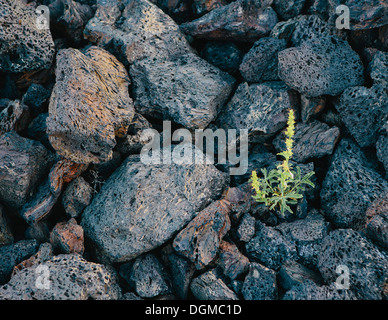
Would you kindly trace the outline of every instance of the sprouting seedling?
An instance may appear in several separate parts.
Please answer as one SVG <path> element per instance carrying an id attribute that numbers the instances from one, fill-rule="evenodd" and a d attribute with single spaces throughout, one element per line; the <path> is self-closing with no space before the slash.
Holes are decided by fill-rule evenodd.
<path id="1" fill-rule="evenodd" d="M 303 198 L 303 193 L 306 185 L 314 186 L 310 179 L 314 174 L 313 170 L 302 177 L 301 170 L 298 166 L 294 172 L 290 160 L 293 154 L 292 150 L 293 146 L 293 137 L 295 133 L 295 118 L 294 111 L 291 109 L 289 113 L 286 132 L 285 131 L 286 138 L 285 143 L 287 149 L 277 154 L 284 158 L 282 163 L 268 173 L 266 169 L 262 167 L 261 171 L 264 177 L 258 177 L 257 172 L 253 171 L 250 181 L 256 194 L 252 197 L 257 201 L 265 204 L 271 211 L 278 207 L 283 217 L 286 210 L 293 214 L 290 205 L 297 204 L 298 200 Z"/>

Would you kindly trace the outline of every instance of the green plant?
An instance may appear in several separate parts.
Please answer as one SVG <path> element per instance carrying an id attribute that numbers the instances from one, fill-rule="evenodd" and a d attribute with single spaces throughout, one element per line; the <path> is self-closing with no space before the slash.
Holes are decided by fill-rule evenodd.
<path id="1" fill-rule="evenodd" d="M 289 162 L 292 157 L 293 137 L 295 133 L 295 118 L 294 111 L 291 109 L 289 113 L 286 132 L 286 138 L 285 142 L 286 146 L 286 150 L 277 154 L 284 158 L 281 164 L 269 172 L 265 168 L 261 169 L 263 177 L 258 177 L 256 171 L 253 171 L 250 181 L 256 194 L 252 197 L 257 201 L 263 203 L 272 210 L 278 207 L 283 217 L 286 210 L 293 213 L 289 205 L 296 205 L 299 199 L 303 198 L 303 193 L 306 185 L 314 186 L 310 179 L 314 174 L 313 170 L 302 177 L 301 168 L 297 166 L 295 172 L 290 162 Z"/>

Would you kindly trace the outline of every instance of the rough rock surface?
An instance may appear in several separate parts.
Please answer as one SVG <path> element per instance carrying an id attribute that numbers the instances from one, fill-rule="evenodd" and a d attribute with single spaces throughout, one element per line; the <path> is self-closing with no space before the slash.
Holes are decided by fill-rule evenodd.
<path id="1" fill-rule="evenodd" d="M 238 300 L 237 296 L 225 283 L 221 278 L 219 278 L 215 270 L 213 269 L 208 271 L 193 279 L 190 286 L 191 291 L 195 298 L 199 300 Z"/>
<path id="2" fill-rule="evenodd" d="M 49 29 L 41 27 L 37 22 L 39 17 L 35 12 L 34 8 L 21 1 L 15 1 L 1 0 L 0 5 L 1 9 L 0 14 L 0 71 L 6 71 L 15 73 L 29 71 L 34 71 L 42 69 L 49 68 L 54 57 L 54 43 Z"/>
<path id="3" fill-rule="evenodd" d="M 326 100 L 327 100 L 325 96 L 321 97 L 309 98 L 303 95 L 301 95 L 301 121 L 304 123 L 308 122 L 311 119 L 318 116 L 325 108 L 326 106 Z"/>
<path id="4" fill-rule="evenodd" d="M 274 1 L 273 5 L 276 12 L 283 20 L 287 20 L 299 15 L 301 12 L 306 1 L 307 0 L 274 0 Z"/>
<path id="5" fill-rule="evenodd" d="M 205 46 L 201 52 L 201 56 L 207 61 L 213 65 L 226 72 L 233 73 L 237 71 L 241 62 L 243 56 L 242 52 L 236 44 L 232 42 L 209 41 Z"/>
<path id="6" fill-rule="evenodd" d="M 376 172 L 371 168 L 358 146 L 348 139 L 342 139 L 334 155 L 332 162 L 322 185 L 322 189 L 320 194 L 321 198 L 322 208 L 326 215 L 333 223 L 338 228 L 353 228 L 357 230 L 361 229 L 365 226 L 366 218 L 366 210 L 375 198 L 387 191 L 388 187 L 388 183 Z"/>
<path id="7" fill-rule="evenodd" d="M 349 271 L 349 282 L 350 288 L 359 299 L 382 299 L 384 290 L 388 280 L 388 262 L 387 255 L 380 251 L 357 232 L 351 229 L 339 229 L 332 232 L 323 240 L 321 252 L 318 265 L 320 272 L 326 282 L 329 283 L 336 281 L 339 275 L 336 271 L 338 266 L 342 265 L 347 267 Z"/>
<path id="8" fill-rule="evenodd" d="M 60 222 L 56 224 L 51 232 L 50 237 L 50 241 L 53 246 L 53 248 L 57 250 L 62 253 L 74 253 L 82 255 L 84 252 L 84 232 L 81 226 L 78 225 L 76 220 L 73 218 L 66 222 Z"/>
<path id="9" fill-rule="evenodd" d="M 13 214 L 15 210 L 19 210 L 29 199 L 33 194 L 41 181 L 48 172 L 53 160 L 52 155 L 40 142 L 24 138 L 13 131 L 4 134 L 0 136 L 0 202 L 11 209 Z"/>
<path id="10" fill-rule="evenodd" d="M 254 217 L 248 213 L 243 216 L 236 232 L 239 240 L 244 242 L 248 242 L 251 240 L 255 233 L 255 225 L 256 221 Z"/>
<path id="11" fill-rule="evenodd" d="M 66 188 L 62 196 L 62 204 L 66 212 L 69 217 L 74 218 L 80 216 L 85 207 L 89 205 L 92 199 L 93 195 L 93 190 L 91 186 L 87 183 L 83 177 L 78 177 L 69 184 Z"/>
<path id="12" fill-rule="evenodd" d="M 295 130 L 293 150 L 293 160 L 297 162 L 305 163 L 315 158 L 320 158 L 324 156 L 332 154 L 337 142 L 339 138 L 340 132 L 339 128 L 335 127 L 330 128 L 327 124 L 314 120 L 306 124 L 300 123 L 297 124 Z M 272 141 L 278 152 L 285 150 L 285 135 L 283 131 Z"/>
<path id="13" fill-rule="evenodd" d="M 235 81 L 233 77 L 213 66 L 204 60 L 193 54 L 187 54 L 171 60 L 156 58 L 146 58 L 131 65 L 130 70 L 130 74 L 133 80 L 135 105 L 136 111 L 141 114 L 173 121 L 183 125 L 189 129 L 204 128 L 217 117 L 219 110 L 227 100 L 232 90 Z"/>
<path id="14" fill-rule="evenodd" d="M 286 41 L 283 39 L 278 39 L 270 37 L 265 37 L 258 40 L 244 57 L 239 68 L 241 74 L 246 81 L 252 83 L 257 83 L 265 81 L 270 81 L 279 80 L 278 73 L 278 53 L 286 49 Z"/>
<path id="15" fill-rule="evenodd" d="M 249 268 L 249 272 L 245 278 L 242 290 L 242 294 L 245 300 L 272 300 L 277 299 L 278 291 L 276 279 L 276 274 L 273 270 L 269 269 L 262 265 L 258 263 L 251 263 Z"/>
<path id="16" fill-rule="evenodd" d="M 234 0 L 193 0 L 193 5 L 194 11 L 197 15 L 201 15 L 208 12 L 212 11 L 212 10 L 223 6 L 228 4 L 232 2 Z"/>
<path id="17" fill-rule="evenodd" d="M 119 262 L 131 260 L 141 254 L 159 246 L 171 238 L 177 232 L 214 198 L 220 195 L 226 184 L 226 176 L 210 165 L 162 165 L 148 166 L 141 163 L 132 163 L 128 158 L 104 184 L 100 192 L 93 199 L 91 204 L 84 210 L 81 223 L 87 236 L 114 262 Z"/>
<path id="18" fill-rule="evenodd" d="M 329 233 L 330 225 L 319 212 L 314 210 L 308 213 L 307 217 L 288 223 L 282 223 L 275 228 L 279 231 L 293 243 L 294 243 L 297 250 L 300 262 L 309 267 L 316 269 L 319 255 L 321 248 L 321 243 L 325 236 Z"/>
<path id="19" fill-rule="evenodd" d="M 387 250 L 388 250 L 388 192 L 380 197 L 379 197 L 374 200 L 367 210 L 366 214 L 367 218 L 366 227 L 366 235 L 376 244 Z"/>
<path id="20" fill-rule="evenodd" d="M 169 254 L 168 259 L 171 269 L 171 278 L 172 286 L 175 292 L 182 300 L 187 298 L 191 281 L 196 269 L 193 263 L 187 259 L 173 252 Z"/>
<path id="21" fill-rule="evenodd" d="M 9 222 L 2 206 L 0 204 L 0 247 L 6 245 L 13 243 L 14 239 L 12 232 L 9 225 Z"/>
<path id="22" fill-rule="evenodd" d="M 182 230 L 178 234 L 175 238 L 173 244 L 173 248 L 180 254 L 184 256 L 194 263 L 197 269 L 202 269 L 215 259 L 222 239 L 230 229 L 231 223 L 229 217 L 229 211 L 225 204 L 221 201 L 216 201 L 197 214 L 195 218 Z"/>
<path id="23" fill-rule="evenodd" d="M 388 85 L 388 52 L 378 51 L 373 57 L 373 58 L 370 64 L 371 77 L 373 80 L 375 84 L 379 84 L 386 88 Z"/>
<path id="24" fill-rule="evenodd" d="M 294 286 L 283 296 L 282 300 L 357 300 L 355 296 L 352 291 L 346 290 L 337 290 L 334 284 L 327 286 L 319 286 L 314 282 L 308 279 L 303 282 Z"/>
<path id="25" fill-rule="evenodd" d="M 388 123 L 388 94 L 383 86 L 379 85 L 374 85 L 373 87 L 369 88 L 358 86 L 346 89 L 341 96 L 339 102 L 334 106 L 340 114 L 343 122 L 361 147 L 374 146 L 381 131 L 383 131 L 383 126 Z"/>
<path id="26" fill-rule="evenodd" d="M 280 285 L 286 290 L 290 290 L 292 287 L 304 282 L 307 280 L 311 280 L 317 284 L 321 284 L 322 280 L 321 276 L 316 272 L 307 268 L 303 265 L 298 263 L 295 261 L 288 261 L 283 264 L 279 271 L 278 276 Z"/>
<path id="27" fill-rule="evenodd" d="M 0 287 L 0 299 L 5 300 L 86 300 L 90 299 L 97 300 L 116 300 L 120 298 L 121 294 L 121 290 L 117 283 L 115 272 L 106 266 L 87 261 L 77 254 L 64 254 L 55 256 L 41 264 L 33 265 L 20 271 L 6 284 Z M 39 282 L 40 286 L 36 286 L 37 280 L 37 273 L 42 277 Z M 45 278 L 47 270 L 49 273 L 49 279 Z"/>
<path id="28" fill-rule="evenodd" d="M 39 246 L 37 240 L 22 240 L 12 244 L 0 247 L 0 284 L 6 283 L 9 279 L 11 274 L 14 267 L 21 262 L 37 252 Z"/>
<path id="29" fill-rule="evenodd" d="M 377 154 L 378 159 L 383 163 L 386 173 L 387 175 L 388 173 L 388 136 L 382 135 L 381 135 L 376 144 Z"/>
<path id="30" fill-rule="evenodd" d="M 146 254 L 137 258 L 134 262 L 132 266 L 130 276 L 129 274 L 129 279 L 137 294 L 141 297 L 146 298 L 150 298 L 169 293 L 171 292 L 170 280 L 163 266 L 154 255 L 150 254 Z"/>
<path id="31" fill-rule="evenodd" d="M 264 226 L 266 225 L 259 223 L 256 226 L 256 234 L 246 245 L 247 257 L 252 261 L 256 261 L 271 269 L 275 270 L 280 268 L 282 264 L 288 260 L 293 260 L 297 259 L 297 250 L 294 242 L 293 242 L 276 229 L 273 227 Z"/>
<path id="32" fill-rule="evenodd" d="M 350 16 L 350 30 L 362 30 L 376 28 L 388 24 L 388 6 L 384 0 L 370 0 L 366 1 L 358 0 L 348 0 L 344 1 L 336 0 L 328 0 L 329 8 L 328 12 L 331 14 L 331 19 L 335 20 L 338 16 L 335 13 L 335 8 L 341 4 L 345 5 L 349 8 Z"/>
<path id="33" fill-rule="evenodd" d="M 9 101 L 7 107 L 3 109 L 0 113 L 0 135 L 4 133 L 12 131 L 21 132 L 26 128 L 28 123 L 30 119 L 30 113 L 28 107 L 24 104 L 19 101 L 21 100 L 15 100 L 13 101 Z"/>
<path id="34" fill-rule="evenodd" d="M 337 95 L 343 92 L 346 88 L 364 84 L 363 73 L 363 66 L 360 57 L 352 49 L 348 43 L 334 36 L 329 36 L 305 42 L 299 47 L 289 48 L 278 53 L 279 65 L 279 77 L 288 85 L 292 88 L 309 97 L 316 97 L 322 95 Z"/>
<path id="35" fill-rule="evenodd" d="M 233 280 L 235 279 L 246 271 L 249 265 L 249 259 L 243 255 L 239 250 L 236 245 L 225 241 L 222 241 L 220 245 L 219 260 L 219 264 L 224 273 L 229 278 Z"/>
<path id="36" fill-rule="evenodd" d="M 65 49 L 60 51 L 57 56 L 56 81 L 50 101 L 49 110 L 49 116 L 47 120 L 47 130 L 52 147 L 62 156 L 79 163 L 97 163 L 108 160 L 112 157 L 112 149 L 116 145 L 115 136 L 125 133 L 134 115 L 133 102 L 128 93 L 128 88 L 130 80 L 124 66 L 112 55 L 99 47 L 91 46 L 83 52 L 76 49 Z"/>
<path id="37" fill-rule="evenodd" d="M 261 84 L 253 84 L 243 83 L 239 85 L 234 95 L 224 109 L 217 120 L 219 127 L 223 128 L 247 129 L 251 132 L 257 135 L 267 137 L 273 135 L 286 126 L 288 110 L 293 106 L 293 100 L 289 93 L 289 88 L 281 82 L 268 82 Z"/>
<path id="38" fill-rule="evenodd" d="M 253 42 L 264 36 L 268 35 L 271 30 L 278 20 L 276 13 L 269 5 L 272 3 L 272 0 L 237 0 L 228 5 L 217 8 L 197 19 L 180 25 L 180 29 L 185 33 L 198 38 L 204 38 L 214 40 L 232 40 Z"/>
<path id="39" fill-rule="evenodd" d="M 86 38 L 93 43 L 105 48 L 113 47 L 122 62 L 131 64 L 136 61 L 148 57 L 152 58 L 157 57 L 161 59 L 169 60 L 169 58 L 178 56 L 192 51 L 185 37 L 180 31 L 178 26 L 171 18 L 155 5 L 146 0 L 126 0 L 119 3 L 115 0 L 109 0 L 107 1 L 99 1 L 95 15 L 86 25 L 84 33 Z"/>
<path id="40" fill-rule="evenodd" d="M 48 103 L 51 93 L 51 91 L 40 84 L 32 83 L 28 88 L 25 94 L 23 95 L 22 100 L 22 104 L 28 105 L 30 114 L 34 117 L 41 113 L 45 111 L 44 108 Z"/>

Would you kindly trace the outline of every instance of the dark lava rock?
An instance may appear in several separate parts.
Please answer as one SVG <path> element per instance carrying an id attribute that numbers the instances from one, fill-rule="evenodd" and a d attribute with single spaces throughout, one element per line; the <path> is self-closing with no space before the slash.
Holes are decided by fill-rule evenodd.
<path id="1" fill-rule="evenodd" d="M 380 197 L 375 199 L 368 209 L 366 213 L 367 218 L 366 229 L 366 233 L 368 237 L 375 243 L 388 251 L 388 192 L 386 194 Z"/>
<path id="2" fill-rule="evenodd" d="M 274 1 L 273 5 L 276 12 L 283 20 L 287 20 L 297 16 L 300 14 L 303 8 L 306 1 L 307 0 L 274 0 Z"/>
<path id="3" fill-rule="evenodd" d="M 180 299 L 186 299 L 188 294 L 191 281 L 196 269 L 193 263 L 187 259 L 179 255 L 172 252 L 168 256 L 168 261 L 170 266 L 171 272 L 170 271 L 171 277 L 172 287 Z"/>
<path id="4" fill-rule="evenodd" d="M 66 222 L 60 222 L 56 224 L 51 232 L 50 237 L 50 242 L 55 249 L 62 253 L 75 253 L 83 255 L 84 251 L 84 232 L 81 226 L 77 224 L 77 221 L 73 218 Z"/>
<path id="5" fill-rule="evenodd" d="M 251 240 L 255 233 L 255 227 L 256 221 L 254 217 L 248 213 L 246 213 L 242 218 L 236 232 L 238 239 L 243 242 L 248 242 Z"/>
<path id="6" fill-rule="evenodd" d="M 339 138 L 340 132 L 339 128 L 335 127 L 330 128 L 327 124 L 314 120 L 306 124 L 297 123 L 295 130 L 293 150 L 293 160 L 297 162 L 305 163 L 313 159 L 320 158 L 324 156 L 332 154 L 335 146 Z M 282 151 L 286 149 L 285 144 L 285 135 L 283 131 L 273 140 L 273 144 L 278 152 Z"/>
<path id="7" fill-rule="evenodd" d="M 8 219 L 6 215 L 2 206 L 0 204 L 0 247 L 6 245 L 11 244 L 14 240 L 14 238 L 10 228 Z"/>
<path id="8" fill-rule="evenodd" d="M 152 298 L 161 295 L 166 294 L 171 292 L 170 280 L 166 271 L 162 264 L 159 261 L 153 254 L 147 254 L 137 258 L 132 265 L 131 272 L 129 276 L 130 281 L 134 288 L 136 292 L 140 297 L 147 298 Z"/>
<path id="9" fill-rule="evenodd" d="M 30 114 L 34 117 L 35 117 L 39 114 L 45 111 L 44 109 L 47 105 L 51 94 L 51 91 L 47 89 L 43 86 L 39 84 L 33 83 L 28 87 L 27 92 L 23 95 L 22 99 L 22 103 L 28 106 L 29 108 Z"/>
<path id="10" fill-rule="evenodd" d="M 388 52 L 378 51 L 373 57 L 373 58 L 370 65 L 371 74 L 371 78 L 372 78 L 375 84 L 379 84 L 387 89 L 388 85 Z"/>
<path id="11" fill-rule="evenodd" d="M 250 263 L 249 271 L 244 281 L 242 290 L 242 294 L 245 300 L 273 300 L 277 299 L 278 295 L 278 291 L 276 279 L 276 273 L 272 270 L 265 267 L 258 263 Z"/>
<path id="12" fill-rule="evenodd" d="M 364 80 L 363 75 L 363 66 L 360 57 L 352 49 L 347 42 L 334 36 L 331 36 L 304 42 L 300 47 L 286 49 L 278 53 L 279 65 L 279 77 L 288 85 L 292 88 L 309 97 L 316 97 L 322 95 L 330 95 L 334 96 L 340 94 L 347 88 L 363 84 Z"/>
<path id="13" fill-rule="evenodd" d="M 381 135 L 376 144 L 377 154 L 378 159 L 383 163 L 387 176 L 388 174 L 388 136 L 382 135 Z"/>
<path id="14" fill-rule="evenodd" d="M 228 42 L 208 41 L 205 46 L 201 52 L 201 56 L 207 61 L 213 65 L 226 72 L 233 73 L 238 70 L 240 64 L 242 59 L 243 55 L 242 51 L 232 42 Z"/>
<path id="15" fill-rule="evenodd" d="M 54 57 L 54 43 L 49 28 L 42 28 L 38 23 L 39 16 L 35 11 L 33 6 L 28 5 L 22 1 L 15 1 L 1 0 L 0 5 L 1 9 L 0 14 L 0 40 L 1 44 L 0 51 L 0 71 L 11 72 L 16 73 L 30 71 L 34 71 L 49 68 Z"/>
<path id="16" fill-rule="evenodd" d="M 229 278 L 233 280 L 235 279 L 246 271 L 249 265 L 249 259 L 243 255 L 239 250 L 236 245 L 225 241 L 222 241 L 220 244 L 219 260 L 218 262 L 225 275 Z"/>
<path id="17" fill-rule="evenodd" d="M 56 81 L 50 101 L 49 110 L 49 116 L 47 120 L 47 130 L 52 147 L 62 156 L 78 163 L 97 163 L 109 160 L 112 156 L 112 149 L 116 145 L 115 136 L 125 134 L 134 115 L 133 100 L 129 97 L 128 88 L 130 80 L 124 66 L 111 54 L 100 48 L 92 46 L 82 52 L 76 49 L 65 49 L 60 51 L 57 56 Z"/>
<path id="18" fill-rule="evenodd" d="M 213 269 L 208 271 L 193 279 L 190 286 L 191 291 L 195 298 L 199 300 L 238 300 L 237 296 L 225 283 L 221 278 L 219 278 L 215 270 Z"/>
<path id="19" fill-rule="evenodd" d="M 297 250 L 298 256 L 302 263 L 307 266 L 316 269 L 319 254 L 320 254 L 322 240 L 328 233 L 330 229 L 330 225 L 319 212 L 313 210 L 308 213 L 307 217 L 289 223 L 285 222 L 280 224 L 275 228 L 280 232 L 293 243 L 294 243 Z"/>
<path id="20" fill-rule="evenodd" d="M 0 113 L 0 135 L 6 132 L 13 131 L 20 132 L 24 130 L 27 126 L 30 119 L 30 115 L 28 107 L 24 104 L 19 101 L 21 100 L 15 100 L 13 101 L 9 101 L 7 107 L 3 109 Z"/>
<path id="21" fill-rule="evenodd" d="M 33 265 L 22 270 L 12 277 L 8 283 L 0 287 L 0 300 L 101 300 L 118 300 L 121 296 L 121 290 L 117 283 L 117 277 L 115 271 L 111 268 L 100 264 L 89 262 L 84 259 L 78 254 L 63 254 L 55 256 L 41 264 Z M 41 283 L 37 281 L 37 274 L 41 279 Z M 49 271 L 49 278 L 44 278 Z M 38 282 L 42 287 L 36 285 Z"/>
<path id="22" fill-rule="evenodd" d="M 301 95 L 301 121 L 304 123 L 308 122 L 311 119 L 318 116 L 325 108 L 326 106 L 326 97 L 321 97 L 309 98 L 303 95 Z"/>
<path id="23" fill-rule="evenodd" d="M 204 128 L 217 117 L 219 110 L 227 100 L 233 88 L 235 82 L 234 78 L 205 61 L 194 54 L 187 54 L 172 60 L 146 58 L 130 66 L 130 75 L 134 82 L 134 95 L 136 111 L 141 114 L 172 121 L 181 124 L 190 129 L 199 128 Z"/>
<path id="24" fill-rule="evenodd" d="M 156 1 L 152 1 L 157 4 L 159 8 L 160 8 L 171 17 L 178 23 L 181 23 L 192 19 L 193 17 L 193 5 L 192 0 L 186 1 L 188 0 L 154 0 Z"/>
<path id="25" fill-rule="evenodd" d="M 64 33 L 68 39 L 72 41 L 76 44 L 80 44 L 84 40 L 83 33 L 84 28 L 87 23 L 93 16 L 93 11 L 89 5 L 76 2 L 72 0 L 49 0 L 45 2 L 50 11 L 50 18 L 52 25 L 52 29 L 60 33 Z"/>
<path id="26" fill-rule="evenodd" d="M 286 290 L 290 290 L 292 287 L 304 282 L 307 280 L 311 280 L 317 284 L 322 284 L 322 279 L 319 273 L 309 269 L 295 261 L 288 261 L 283 264 L 278 273 L 280 285 Z"/>
<path id="27" fill-rule="evenodd" d="M 217 8 L 197 19 L 180 25 L 180 29 L 187 34 L 197 38 L 205 38 L 211 40 L 224 40 L 253 42 L 264 36 L 268 35 L 278 20 L 276 13 L 270 6 L 273 0 L 237 0 L 228 5 Z"/>
<path id="28" fill-rule="evenodd" d="M 321 196 L 321 200 L 322 208 L 326 215 L 333 223 L 338 228 L 347 228 L 362 229 L 365 225 L 366 216 L 365 212 L 374 199 L 387 191 L 388 183 L 376 172 L 371 168 L 358 146 L 348 139 L 343 139 L 334 154 L 332 162 L 322 185 Z"/>
<path id="29" fill-rule="evenodd" d="M 41 181 L 47 175 L 53 159 L 52 155 L 40 142 L 24 138 L 13 131 L 0 135 L 0 199 L 1 203 L 10 208 L 12 214 L 14 210 L 19 210 L 29 199 L 33 194 Z"/>
<path id="30" fill-rule="evenodd" d="M 349 8 L 350 18 L 350 30 L 362 30 L 376 28 L 388 24 L 388 7 L 385 0 L 370 0 L 366 1 L 360 0 L 347 0 L 343 1 L 339 0 L 328 0 L 329 6 L 328 11 L 331 17 L 330 18 L 335 21 L 337 19 L 338 15 L 335 14 L 335 9 L 341 4 L 346 6 Z"/>
<path id="31" fill-rule="evenodd" d="M 256 235 L 245 245 L 247 257 L 252 261 L 256 261 L 271 269 L 275 270 L 280 268 L 282 264 L 288 260 L 297 260 L 297 249 L 294 242 L 292 241 L 285 235 L 274 227 L 269 227 L 259 222 L 256 226 Z"/>
<path id="32" fill-rule="evenodd" d="M 97 247 L 102 250 L 108 259 L 114 262 L 121 262 L 128 261 L 163 244 L 172 237 L 201 210 L 222 192 L 227 182 L 226 176 L 210 165 L 149 165 L 133 162 L 128 158 L 103 185 L 100 192 L 93 198 L 92 203 L 83 211 L 81 224 L 85 231 L 86 236 L 90 238 Z"/>
<path id="33" fill-rule="evenodd" d="M 46 120 L 48 116 L 48 113 L 41 113 L 35 118 L 31 121 L 25 133 L 26 137 L 33 140 L 36 140 L 42 143 L 48 150 L 53 151 L 55 151 L 54 150 L 51 145 L 46 131 L 47 129 Z"/>
<path id="34" fill-rule="evenodd" d="M 131 64 L 138 60 L 148 57 L 152 59 L 157 57 L 164 60 L 187 53 L 192 52 L 192 50 L 184 35 L 180 31 L 178 26 L 171 18 L 155 5 L 146 0 L 140 0 L 126 1 L 118 3 L 117 0 L 99 1 L 94 17 L 86 25 L 84 33 L 86 38 L 91 42 L 105 48 L 113 49 L 115 53 L 124 64 Z"/>
<path id="35" fill-rule="evenodd" d="M 193 0 L 193 4 L 194 12 L 198 15 L 202 15 L 211 11 L 214 9 L 224 6 L 232 2 L 234 0 Z"/>
<path id="36" fill-rule="evenodd" d="M 343 122 L 361 147 L 374 146 L 381 131 L 383 131 L 383 127 L 388 121 L 388 94 L 383 86 L 375 85 L 371 88 L 361 87 L 357 87 L 349 88 L 344 91 L 335 107 L 340 114 Z"/>
<path id="37" fill-rule="evenodd" d="M 81 177 L 76 178 L 76 179 L 69 183 L 64 192 L 62 198 L 62 204 L 66 212 L 69 217 L 74 218 L 80 216 L 82 212 L 90 203 L 92 199 L 93 195 L 93 188 Z"/>
<path id="38" fill-rule="evenodd" d="M 388 257 L 380 251 L 357 232 L 351 229 L 339 229 L 330 233 L 322 242 L 322 248 L 318 264 L 319 270 L 324 279 L 328 283 L 334 282 L 338 279 L 337 266 L 344 266 L 348 268 L 349 272 L 349 282 L 350 288 L 355 294 L 357 298 L 361 299 L 370 300 L 382 299 L 384 290 L 388 280 Z"/>
<path id="39" fill-rule="evenodd" d="M 22 240 L 15 243 L 8 245 L 0 247 L 0 284 L 3 284 L 9 281 L 10 276 L 14 267 L 21 262 L 37 252 L 39 246 L 37 240 Z"/>
<path id="40" fill-rule="evenodd" d="M 306 279 L 305 281 L 292 287 L 289 291 L 286 292 L 282 299 L 283 300 L 357 300 L 355 296 L 352 291 L 346 290 L 338 291 L 334 284 L 327 286 L 319 286 L 314 282 L 310 280 Z"/>
<path id="41" fill-rule="evenodd" d="M 226 205 L 221 201 L 216 201 L 197 214 L 195 218 L 182 230 L 178 234 L 175 238 L 173 244 L 174 250 L 194 263 L 197 269 L 202 269 L 215 259 L 217 253 L 222 239 L 230 229 L 231 225 L 229 217 L 229 211 Z"/>
<path id="42" fill-rule="evenodd" d="M 286 49 L 286 41 L 283 39 L 278 39 L 270 37 L 265 37 L 258 40 L 244 57 L 239 68 L 244 80 L 251 83 L 257 83 L 265 81 L 270 81 L 279 80 L 278 73 L 278 53 Z"/>
<path id="43" fill-rule="evenodd" d="M 251 132 L 256 135 L 255 139 L 265 139 L 272 136 L 286 126 L 288 111 L 293 105 L 293 99 L 289 91 L 290 90 L 283 82 L 269 82 L 261 84 L 253 84 L 243 83 L 239 85 L 234 95 L 221 113 L 217 121 L 220 128 L 229 129 L 247 129 Z"/>

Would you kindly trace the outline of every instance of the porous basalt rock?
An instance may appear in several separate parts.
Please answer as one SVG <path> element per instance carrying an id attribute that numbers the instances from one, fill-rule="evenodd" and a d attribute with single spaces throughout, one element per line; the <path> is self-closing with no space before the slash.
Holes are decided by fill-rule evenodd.
<path id="1" fill-rule="evenodd" d="M 59 155 L 79 163 L 97 163 L 109 160 L 112 156 L 112 150 L 116 144 L 115 137 L 125 134 L 134 115 L 133 100 L 129 97 L 128 88 L 130 80 L 124 67 L 114 56 L 103 49 L 93 46 L 82 52 L 76 49 L 65 49 L 60 51 L 57 56 L 56 82 L 50 99 L 49 114 L 47 121 L 47 132 L 52 145 Z"/>

